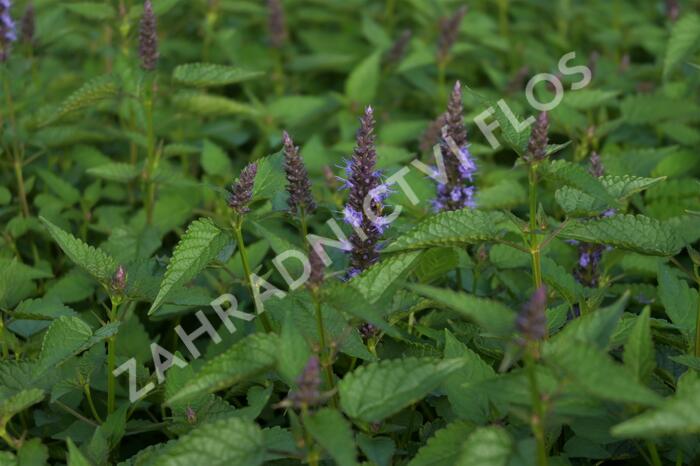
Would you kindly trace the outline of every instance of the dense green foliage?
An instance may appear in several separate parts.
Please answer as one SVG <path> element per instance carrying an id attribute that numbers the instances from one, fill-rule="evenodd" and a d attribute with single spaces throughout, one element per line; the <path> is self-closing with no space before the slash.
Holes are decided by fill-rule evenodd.
<path id="1" fill-rule="evenodd" d="M 694 249 L 700 239 L 700 2 L 649 0 L 472 0 L 465 11 L 457 0 L 153 0 L 153 18 L 140 0 L 38 0 L 13 2 L 0 0 L 0 14 L 14 17 L 18 38 L 10 47 L 0 22 L 2 97 L 0 107 L 0 465 L 250 465 L 271 464 L 544 466 L 549 465 L 700 465 L 700 253 Z M 468 146 L 455 142 L 476 161 L 474 207 L 435 212 L 436 182 L 423 171 L 455 140 L 439 137 L 440 122 L 457 79 L 461 82 Z M 370 208 L 400 215 L 366 241 L 381 236 L 378 259 L 363 271 L 337 246 L 338 227 L 358 249 L 346 203 L 376 171 L 359 178 L 359 160 L 370 164 L 374 119 L 377 163 L 384 181 L 401 170 L 417 201 L 399 184 Z M 563 101 L 531 127 L 518 132 L 510 122 L 539 114 L 526 100 L 526 83 L 537 73 L 551 73 L 563 83 Z M 313 199 L 289 203 L 289 170 L 303 179 L 309 171 Z M 592 73 L 592 81 L 581 90 L 577 73 L 562 73 L 560 59 L 571 51 Z M 496 148 L 473 120 L 491 107 L 500 146 Z M 303 165 L 290 169 L 291 139 L 282 152 L 283 130 L 298 144 Z M 318 236 L 337 241 L 326 246 L 327 268 L 311 246 Z M 554 89 L 540 82 L 534 93 L 542 103 L 553 99 Z M 354 146 L 352 189 L 341 189 Z M 288 285 L 302 274 L 309 254 L 311 279 Z"/>

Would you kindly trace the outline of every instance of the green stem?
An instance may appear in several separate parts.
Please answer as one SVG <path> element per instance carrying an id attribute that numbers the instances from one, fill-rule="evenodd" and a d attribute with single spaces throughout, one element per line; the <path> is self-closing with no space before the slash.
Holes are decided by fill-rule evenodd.
<path id="1" fill-rule="evenodd" d="M 529 218 L 530 240 L 530 249 L 532 260 L 532 264 L 534 285 L 536 289 L 542 287 L 542 278 L 541 259 L 537 219 L 537 166 L 533 164 L 529 168 Z"/>
<path id="2" fill-rule="evenodd" d="M 324 367 L 326 382 L 330 390 L 334 390 L 334 379 L 332 365 L 332 356 L 328 350 L 327 345 L 327 340 L 322 312 L 321 301 L 318 295 L 318 290 L 314 289 L 311 292 L 315 307 L 315 314 L 320 343 L 320 353 L 322 357 L 322 364 Z M 334 393 L 331 402 L 332 406 L 336 408 L 336 394 Z"/>
<path id="3" fill-rule="evenodd" d="M 447 59 L 441 59 L 438 63 L 438 104 L 437 102 L 438 109 L 442 108 L 447 97 L 445 88 L 446 84 L 446 73 Z"/>
<path id="4" fill-rule="evenodd" d="M 544 412 L 542 401 L 537 379 L 535 361 L 532 352 L 532 347 L 527 347 L 525 355 L 525 367 L 530 384 L 530 389 L 533 408 L 533 414 L 531 420 L 531 427 L 537 443 L 538 466 L 548 466 L 548 456 L 543 426 Z"/>
<path id="5" fill-rule="evenodd" d="M 255 298 L 255 292 L 254 285 L 251 278 L 251 270 L 245 245 L 242 234 L 242 219 L 239 218 L 235 223 L 232 223 L 235 233 L 246 282 L 249 288 L 256 312 L 260 317 L 263 326 L 266 332 L 272 332 L 272 325 L 268 317 L 263 310 L 258 309 L 258 304 Z"/>
<path id="6" fill-rule="evenodd" d="M 646 445 L 650 453 L 653 466 L 662 466 L 662 462 L 657 449 L 656 445 L 651 441 L 647 440 Z"/>
<path id="7" fill-rule="evenodd" d="M 107 390 L 108 394 L 107 401 L 107 409 L 108 415 L 114 412 L 115 408 L 116 394 L 116 379 L 113 373 L 116 365 L 116 336 L 111 336 L 108 340 L 108 371 Z M 112 297 L 112 308 L 110 314 L 110 322 L 115 322 L 118 314 L 117 311 L 119 304 L 118 300 Z"/>
<path id="8" fill-rule="evenodd" d="M 696 319 L 696 323 L 695 344 L 694 353 L 696 357 L 700 357 L 700 299 L 698 302 L 698 306 Z M 696 266 L 695 273 L 698 284 L 699 290 L 700 292 L 700 277 L 698 277 L 698 271 Z"/>
<path id="9" fill-rule="evenodd" d="M 145 205 L 146 211 L 147 224 L 152 224 L 155 199 L 155 184 L 153 180 L 153 176 L 158 164 L 155 148 L 155 137 L 153 115 L 153 91 L 154 81 L 146 84 L 144 106 L 146 115 L 147 147 L 147 158 L 146 177 L 145 181 L 146 189 Z"/>
<path id="10" fill-rule="evenodd" d="M 302 243 L 306 250 L 308 251 L 308 244 L 307 240 L 308 232 L 308 228 L 305 209 L 302 207 L 300 207 L 299 219 L 300 221 L 300 231 Z"/>
<path id="11" fill-rule="evenodd" d="M 22 165 L 20 159 L 15 159 L 14 164 L 14 169 L 18 190 L 18 196 L 20 200 L 22 215 L 26 218 L 30 216 L 29 208 L 26 193 L 22 169 Z"/>
<path id="12" fill-rule="evenodd" d="M 89 382 L 85 384 L 84 389 L 85 395 L 94 418 L 101 424 L 103 422 L 97 411 L 92 398 L 91 393 Z"/>
<path id="13" fill-rule="evenodd" d="M 386 0 L 385 17 L 386 23 L 389 29 L 389 32 L 393 31 L 394 19 L 394 15 L 396 0 Z"/>

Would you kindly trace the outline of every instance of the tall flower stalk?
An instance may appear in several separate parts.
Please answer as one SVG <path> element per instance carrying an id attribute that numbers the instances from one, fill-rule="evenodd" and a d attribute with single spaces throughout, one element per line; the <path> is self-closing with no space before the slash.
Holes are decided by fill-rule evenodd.
<path id="1" fill-rule="evenodd" d="M 349 195 L 347 203 L 343 211 L 344 221 L 352 227 L 354 231 L 350 238 L 350 269 L 348 273 L 350 277 L 358 274 L 369 267 L 379 259 L 378 244 L 379 240 L 387 225 L 382 217 L 383 202 L 390 193 L 388 186 L 381 181 L 381 173 L 376 167 L 376 156 L 374 129 L 375 122 L 372 108 L 368 106 L 361 120 L 361 125 L 356 136 L 356 145 L 352 157 L 346 165 L 346 172 L 345 187 L 349 189 Z"/>
<path id="2" fill-rule="evenodd" d="M 275 84 L 275 90 L 277 95 L 281 95 L 284 93 L 285 83 L 284 63 L 282 50 L 288 39 L 288 35 L 285 12 L 281 0 L 267 0 L 268 20 L 268 31 L 269 43 L 273 51 L 275 62 L 275 67 L 273 79 Z"/>
<path id="3" fill-rule="evenodd" d="M 144 175 L 144 184 L 146 193 L 145 200 L 146 219 L 148 224 L 152 224 L 155 201 L 156 187 L 153 178 L 159 164 L 160 152 L 156 147 L 153 112 L 156 84 L 155 72 L 159 56 L 157 30 L 157 20 L 153 8 L 151 0 L 145 0 L 144 5 L 144 12 L 140 22 L 139 43 L 139 56 L 142 68 L 146 74 L 144 85 L 143 104 L 146 118 L 147 160 Z"/>
<path id="4" fill-rule="evenodd" d="M 449 61 L 451 51 L 458 38 L 461 23 L 467 11 L 467 6 L 461 6 L 450 16 L 441 18 L 439 22 L 438 48 L 437 53 L 438 74 L 439 96 L 441 101 L 443 100 L 445 85 L 445 78 L 446 68 Z"/>
<path id="5" fill-rule="evenodd" d="M 265 330 L 269 333 L 272 329 L 272 325 L 267 315 L 262 312 L 262 309 L 258 309 L 258 300 L 255 299 L 256 293 L 255 286 L 252 280 L 252 272 L 245 243 L 242 232 L 245 215 L 250 211 L 249 205 L 252 200 L 256 174 L 257 174 L 257 164 L 254 162 L 249 164 L 243 169 L 237 182 L 232 185 L 228 201 L 228 204 L 232 211 L 233 217 L 231 221 L 231 225 L 234 231 L 241 259 L 241 263 L 247 284 L 256 309 L 256 314 L 260 315 L 261 321 Z"/>
<path id="6" fill-rule="evenodd" d="M 532 261 L 532 265 L 534 285 L 537 290 L 542 286 L 542 277 L 540 241 L 539 228 L 537 216 L 538 204 L 537 196 L 538 182 L 538 166 L 546 159 L 547 151 L 549 120 L 546 112 L 541 112 L 537 118 L 533 126 L 524 159 L 528 166 L 529 202 L 529 218 L 530 250 Z"/>
<path id="7" fill-rule="evenodd" d="M 475 189 L 473 182 L 477 167 L 474 159 L 469 150 L 466 127 L 463 122 L 463 110 L 461 84 L 457 80 L 451 94 L 448 104 L 447 111 L 444 115 L 444 125 L 442 129 L 442 136 L 440 142 L 440 149 L 444 166 L 446 179 L 437 184 L 437 195 L 433 203 L 434 211 L 449 211 L 475 207 L 474 197 Z"/>
<path id="8" fill-rule="evenodd" d="M 300 231 L 302 238 L 302 242 L 306 245 L 306 238 L 308 233 L 307 220 L 306 215 L 314 212 L 316 208 L 316 204 L 311 193 L 311 184 L 307 170 L 299 153 L 299 147 L 295 146 L 293 141 L 289 134 L 285 131 L 283 134 L 284 168 L 287 181 L 288 203 L 289 210 L 292 215 L 298 215 L 300 226 Z"/>
<path id="9" fill-rule="evenodd" d="M 111 303 L 111 310 L 109 314 L 109 319 L 111 323 L 118 322 L 119 318 L 118 310 L 124 298 L 127 282 L 127 273 L 125 268 L 121 265 L 119 265 L 112 278 L 109 288 L 109 292 Z M 113 373 L 116 365 L 116 335 L 108 338 L 107 347 L 108 378 L 107 385 L 107 411 L 109 415 L 114 412 L 116 405 L 116 379 Z"/>

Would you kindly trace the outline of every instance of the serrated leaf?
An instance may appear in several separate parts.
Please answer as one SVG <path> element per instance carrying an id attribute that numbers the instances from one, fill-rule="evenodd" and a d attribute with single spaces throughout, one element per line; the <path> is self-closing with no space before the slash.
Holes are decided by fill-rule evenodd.
<path id="1" fill-rule="evenodd" d="M 117 78 L 112 75 L 105 75 L 93 79 L 89 81 L 65 99 L 51 117 L 51 121 L 58 119 L 70 113 L 89 108 L 106 99 L 112 98 L 118 95 L 120 88 L 120 84 Z"/>
<path id="2" fill-rule="evenodd" d="M 367 105 L 373 102 L 376 94 L 379 81 L 380 74 L 381 52 L 375 52 L 360 63 L 349 75 L 345 87 L 347 97 L 352 101 L 360 105 Z"/>
<path id="3" fill-rule="evenodd" d="M 117 268 L 117 264 L 114 258 L 113 258 L 100 249 L 88 245 L 81 241 L 44 218 L 40 217 L 52 237 L 67 256 L 77 265 L 82 268 L 104 285 L 108 284 Z"/>
<path id="4" fill-rule="evenodd" d="M 619 95 L 619 91 L 608 91 L 597 89 L 581 89 L 576 92 L 570 92 L 565 95 L 564 103 L 573 108 L 579 110 L 588 110 L 602 105 L 614 99 Z"/>
<path id="5" fill-rule="evenodd" d="M 650 308 L 646 307 L 640 315 L 635 320 L 635 322 L 624 348 L 624 362 L 627 367 L 631 369 L 637 381 L 644 382 L 650 377 L 655 366 L 654 346 L 651 334 L 650 319 Z"/>
<path id="6" fill-rule="evenodd" d="M 353 466 L 358 464 L 356 458 L 357 454 L 354 445 L 354 437 L 350 426 L 346 419 L 338 411 L 327 408 L 324 408 L 317 412 L 304 418 L 304 425 L 313 438 L 322 446 L 335 461 L 339 466 Z"/>
<path id="7" fill-rule="evenodd" d="M 414 458 L 408 464 L 408 466 L 453 466 L 460 456 L 462 450 L 454 447 L 460 444 L 474 430 L 474 426 L 470 423 L 459 421 L 449 424 L 444 428 L 437 431 L 418 452 Z"/>
<path id="8" fill-rule="evenodd" d="M 264 437 L 260 428 L 252 422 L 238 418 L 231 418 L 202 425 L 158 451 L 147 464 L 154 466 L 190 466 L 196 464 L 205 464 L 209 466 L 222 466 L 226 465 L 247 466 L 257 466 L 263 464 L 265 453 Z"/>
<path id="9" fill-rule="evenodd" d="M 432 286 L 415 284 L 410 286 L 412 290 L 421 295 L 446 306 L 478 324 L 489 332 L 500 335 L 508 334 L 512 331 L 516 315 L 514 311 L 497 301 L 447 289 L 438 288 Z"/>
<path id="10" fill-rule="evenodd" d="M 363 295 L 370 305 L 376 303 L 399 280 L 406 275 L 415 262 L 417 258 L 421 255 L 421 251 L 413 251 L 391 256 L 375 264 L 350 280 L 350 285 Z"/>
<path id="11" fill-rule="evenodd" d="M 658 220 L 640 215 L 613 215 L 615 216 L 597 219 L 572 221 L 561 231 L 560 236 L 567 239 L 574 239 L 591 243 L 608 245 L 652 255 L 665 256 L 671 256 L 676 254 L 680 251 L 684 244 L 669 224 Z"/>
<path id="12" fill-rule="evenodd" d="M 342 409 L 350 417 L 368 422 L 380 421 L 424 397 L 434 389 L 448 376 L 464 364 L 462 360 L 450 360 L 440 361 L 429 359 L 406 358 L 395 360 L 387 360 L 362 366 L 344 377 L 338 385 Z"/>
<path id="13" fill-rule="evenodd" d="M 283 323 L 280 337 L 277 366 L 277 370 L 288 385 L 293 385 L 296 380 L 306 365 L 312 352 L 309 345 L 303 335 L 299 330 L 292 314 L 292 310 L 288 309 Z"/>
<path id="14" fill-rule="evenodd" d="M 253 192 L 253 201 L 257 200 L 270 198 L 280 192 L 280 187 L 286 185 L 286 181 L 284 173 L 284 156 L 280 153 L 261 158 L 256 161 L 258 169 L 256 174 Z"/>
<path id="15" fill-rule="evenodd" d="M 259 110 L 250 105 L 232 100 L 225 97 L 192 91 L 180 91 L 173 98 L 174 105 L 184 111 L 207 117 L 212 117 L 228 115 L 243 115 L 251 117 L 255 117 L 259 115 Z"/>
<path id="16" fill-rule="evenodd" d="M 592 344 L 577 340 L 571 340 L 565 341 L 560 339 L 561 344 L 545 346 L 544 360 L 572 379 L 581 389 L 600 399 L 618 402 L 638 404 L 650 406 L 658 405 L 661 399 L 656 393 L 636 381 L 632 373 L 624 366 L 617 363 L 605 352 Z"/>
<path id="17" fill-rule="evenodd" d="M 203 392 L 213 392 L 227 388 L 247 378 L 274 367 L 277 360 L 277 354 L 279 343 L 278 338 L 273 334 L 256 334 L 247 337 L 236 343 L 224 352 L 218 355 L 206 363 L 193 379 L 188 382 L 184 387 L 169 399 L 166 403 L 172 403 Z"/>
<path id="18" fill-rule="evenodd" d="M 191 223 L 173 251 L 173 255 L 167 268 L 157 296 L 148 312 L 149 315 L 153 314 L 165 301 L 169 294 L 176 288 L 185 284 L 197 275 L 213 260 L 217 257 L 222 250 L 231 240 L 228 234 L 215 225 L 211 219 L 202 218 Z"/>
<path id="19" fill-rule="evenodd" d="M 611 195 L 618 199 L 623 199 L 650 188 L 659 183 L 666 180 L 666 177 L 661 177 L 651 178 L 628 175 L 605 175 L 599 179 Z"/>
<path id="20" fill-rule="evenodd" d="M 110 323 L 93 332 L 89 325 L 78 317 L 71 317 L 65 316 L 54 320 L 47 330 L 43 340 L 39 360 L 40 367 L 44 369 L 59 365 L 70 357 L 115 334 L 118 328 L 119 323 Z"/>
<path id="21" fill-rule="evenodd" d="M 564 160 L 557 160 L 543 165 L 543 174 L 547 177 L 556 181 L 561 184 L 570 186 L 584 192 L 598 201 L 612 207 L 617 204 L 616 199 L 610 195 L 600 180 L 594 177 L 581 166 Z"/>
<path id="22" fill-rule="evenodd" d="M 173 78 L 176 82 L 195 87 L 212 87 L 223 86 L 261 77 L 265 73 L 258 71 L 252 71 L 225 65 L 205 63 L 190 63 L 177 66 L 173 72 Z"/>
<path id="23" fill-rule="evenodd" d="M 670 320 L 688 335 L 692 334 L 696 324 L 696 318 L 698 310 L 698 293 L 696 289 L 690 287 L 686 281 L 679 278 L 670 267 L 660 264 L 658 272 L 658 289 L 659 297 Z"/>
<path id="24" fill-rule="evenodd" d="M 109 163 L 107 164 L 101 165 L 94 167 L 88 168 L 87 173 L 95 177 L 111 181 L 124 182 L 128 182 L 137 178 L 140 174 L 140 170 L 136 167 L 132 165 L 124 163 Z"/>
<path id="25" fill-rule="evenodd" d="M 74 186 L 63 179 L 47 170 L 41 169 L 37 171 L 40 177 L 49 188 L 52 191 L 68 204 L 72 205 L 78 202 L 81 196 L 80 192 Z"/>
<path id="26" fill-rule="evenodd" d="M 398 238 L 385 249 L 386 252 L 394 252 L 403 250 L 422 249 L 434 246 L 459 245 L 473 244 L 479 242 L 497 239 L 502 231 L 500 224 L 505 220 L 505 216 L 500 212 L 465 209 L 456 211 L 442 212 L 429 217 Z"/>
<path id="27" fill-rule="evenodd" d="M 457 466 L 468 466 L 472 465 L 487 466 L 506 466 L 513 452 L 513 441 L 507 431 L 501 427 L 492 426 L 479 428 L 472 432 L 463 444 L 461 448 L 461 452 L 459 460 L 454 464 Z"/>
<path id="28" fill-rule="evenodd" d="M 44 396 L 44 391 L 37 388 L 33 388 L 31 389 L 23 390 L 16 394 L 1 401 L 0 404 L 0 427 L 4 428 L 8 421 L 15 415 L 29 407 L 43 400 Z"/>
<path id="29" fill-rule="evenodd" d="M 700 41 L 700 16 L 694 13 L 689 13 L 682 16 L 674 26 L 668 43 L 664 60 L 664 66 L 663 74 L 666 78 L 672 70 L 683 61 L 697 48 Z"/>
<path id="30" fill-rule="evenodd" d="M 647 438 L 672 435 L 679 435 L 700 434 L 700 384 L 696 378 L 686 390 L 680 391 L 672 397 L 666 399 L 661 406 L 632 418 L 617 425 L 612 428 L 612 434 L 617 437 L 628 438 Z"/>

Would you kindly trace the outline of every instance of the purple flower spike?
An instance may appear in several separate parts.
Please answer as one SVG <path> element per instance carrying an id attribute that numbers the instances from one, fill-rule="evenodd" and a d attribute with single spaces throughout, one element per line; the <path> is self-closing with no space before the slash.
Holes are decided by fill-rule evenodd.
<path id="1" fill-rule="evenodd" d="M 305 166 L 299 152 L 299 148 L 295 146 L 293 140 L 286 131 L 283 134 L 283 142 L 285 159 L 284 165 L 287 181 L 287 190 L 289 194 L 288 201 L 288 205 L 291 213 L 295 213 L 301 209 L 307 213 L 311 213 L 317 208 L 311 193 L 311 183 Z"/>
<path id="2" fill-rule="evenodd" d="M 547 323 L 545 311 L 547 306 L 547 287 L 543 285 L 533 293 L 531 299 L 523 307 L 516 319 L 516 328 L 526 341 L 537 341 L 543 339 L 546 334 Z"/>
<path id="3" fill-rule="evenodd" d="M 11 49 L 11 44 L 17 40 L 17 37 L 15 24 L 10 14 L 11 4 L 11 0 L 0 0 L 0 63 L 5 62 L 8 60 Z"/>
<path id="4" fill-rule="evenodd" d="M 257 171 L 257 164 L 253 162 L 247 165 L 241 173 L 238 181 L 232 185 L 232 190 L 229 197 L 229 205 L 237 214 L 242 215 L 250 211 L 248 205 L 252 200 L 255 178 Z"/>
<path id="5" fill-rule="evenodd" d="M 141 65 L 144 70 L 148 71 L 152 71 L 156 68 L 159 56 L 158 48 L 157 25 L 157 21 L 153 9 L 151 0 L 144 1 L 144 11 L 140 24 L 139 47 L 139 56 L 141 60 Z"/>
<path id="6" fill-rule="evenodd" d="M 377 219 L 381 216 L 383 207 L 380 198 L 387 188 L 382 188 L 380 173 L 376 168 L 376 155 L 374 129 L 375 122 L 372 108 L 368 106 L 361 120 L 361 126 L 357 133 L 356 144 L 349 166 L 350 172 L 347 182 L 350 190 L 348 201 L 344 213 L 345 221 L 354 227 L 362 230 L 360 235 L 356 230 L 350 237 L 351 249 L 351 256 L 350 265 L 352 270 L 363 271 L 377 261 L 379 256 L 377 246 L 380 237 L 386 225 L 377 226 Z M 367 198 L 369 214 L 365 210 L 365 202 Z"/>

